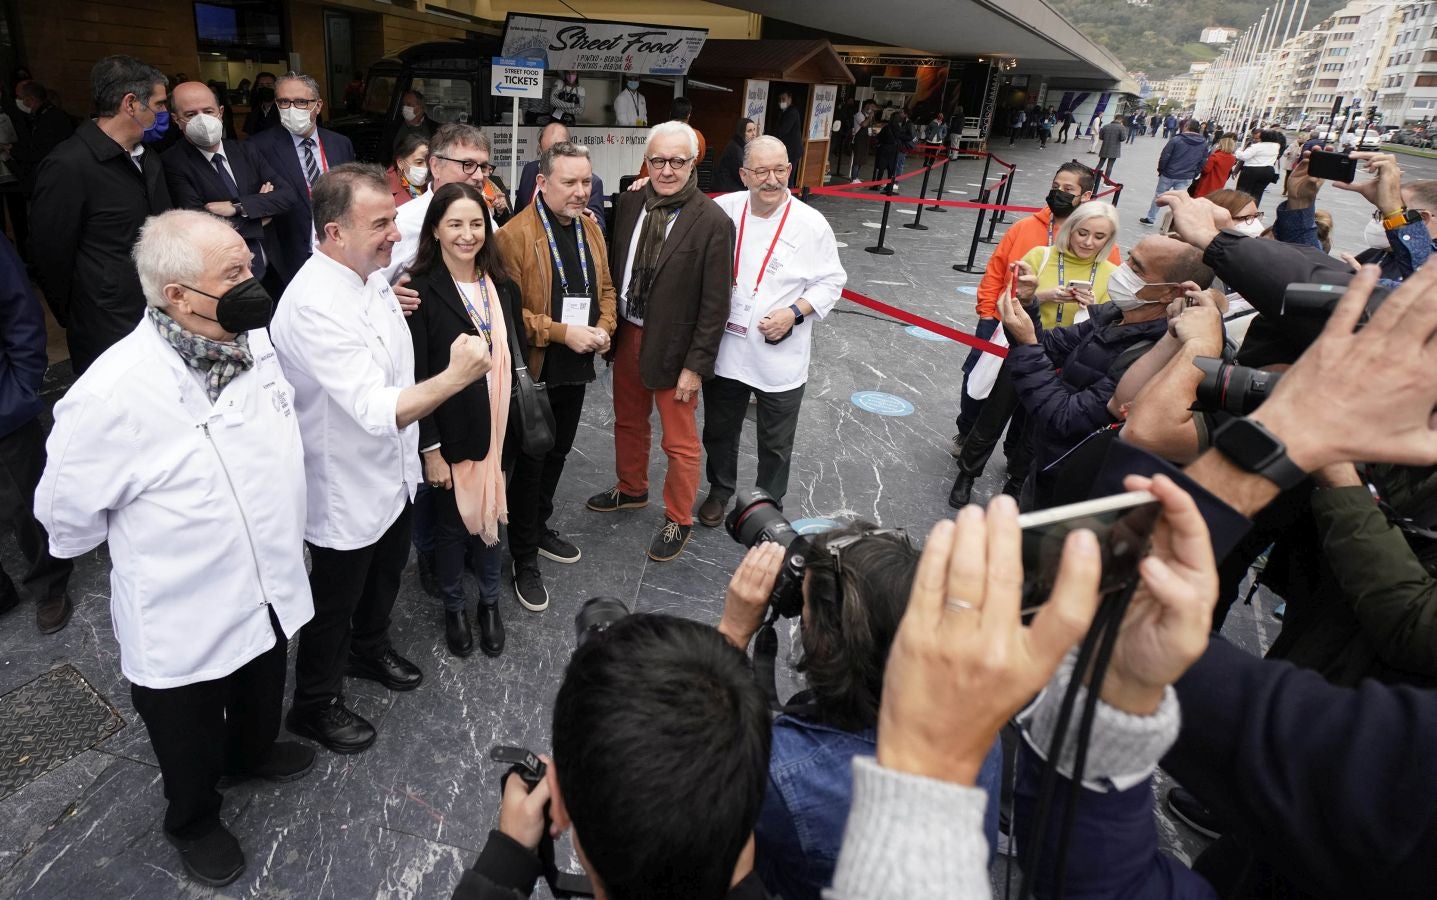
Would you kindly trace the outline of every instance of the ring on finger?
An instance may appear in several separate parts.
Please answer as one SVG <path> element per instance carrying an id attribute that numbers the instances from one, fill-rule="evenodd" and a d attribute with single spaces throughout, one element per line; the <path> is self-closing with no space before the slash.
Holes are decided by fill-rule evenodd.
<path id="1" fill-rule="evenodd" d="M 967 611 L 980 612 L 980 608 L 976 605 L 966 600 L 956 597 L 948 597 L 945 601 L 945 609 L 956 612 Z"/>

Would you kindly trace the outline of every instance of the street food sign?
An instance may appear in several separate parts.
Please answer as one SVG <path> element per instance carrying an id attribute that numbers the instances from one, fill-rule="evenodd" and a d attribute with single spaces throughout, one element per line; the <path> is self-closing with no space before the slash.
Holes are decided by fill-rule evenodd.
<path id="1" fill-rule="evenodd" d="M 509 96 L 519 98 L 540 98 L 544 96 L 544 69 L 542 61 L 530 59 L 499 57 L 493 57 L 491 69 L 491 94 L 495 96 Z"/>
<path id="2" fill-rule="evenodd" d="M 618 22 L 538 16 L 510 13 L 506 21 L 502 50 L 504 57 L 539 60 L 549 70 L 588 72 L 615 72 L 676 76 L 685 74 L 702 49 L 707 36 L 707 30 Z"/>

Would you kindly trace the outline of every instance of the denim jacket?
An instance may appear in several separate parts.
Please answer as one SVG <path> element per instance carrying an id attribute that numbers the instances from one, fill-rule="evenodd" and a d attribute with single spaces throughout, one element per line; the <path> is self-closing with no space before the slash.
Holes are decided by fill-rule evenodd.
<path id="1" fill-rule="evenodd" d="M 768 784 L 755 832 L 757 869 L 768 891 L 789 900 L 819 900 L 822 889 L 830 885 L 843 840 L 852 794 L 852 758 L 875 755 L 876 749 L 876 728 L 851 733 L 807 718 L 785 714 L 774 720 Z M 990 795 L 984 818 L 984 829 L 991 853 L 996 844 L 1002 763 L 999 747 L 996 743 L 985 759 L 977 783 Z"/>

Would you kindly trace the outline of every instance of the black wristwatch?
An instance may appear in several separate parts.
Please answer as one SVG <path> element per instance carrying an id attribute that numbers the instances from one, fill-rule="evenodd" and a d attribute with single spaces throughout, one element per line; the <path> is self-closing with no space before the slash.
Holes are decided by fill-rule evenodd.
<path id="1" fill-rule="evenodd" d="M 242 202 L 238 200 L 235 200 L 231 202 L 236 211 L 236 215 L 240 217 L 247 217 Z"/>
<path id="2" fill-rule="evenodd" d="M 1285 444 L 1259 422 L 1246 418 L 1236 418 L 1225 423 L 1213 434 L 1212 445 L 1234 464 L 1245 471 L 1262 476 L 1285 491 L 1299 485 L 1308 474 L 1288 458 Z"/>
<path id="3" fill-rule="evenodd" d="M 789 309 L 792 311 L 795 317 L 794 326 L 800 325 L 805 321 L 805 317 L 797 303 L 795 303 L 790 305 Z"/>

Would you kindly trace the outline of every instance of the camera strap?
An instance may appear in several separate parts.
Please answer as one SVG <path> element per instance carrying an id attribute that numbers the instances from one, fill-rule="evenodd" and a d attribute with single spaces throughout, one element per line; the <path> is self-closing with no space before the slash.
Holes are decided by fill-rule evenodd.
<path id="1" fill-rule="evenodd" d="M 776 661 L 778 646 L 776 622 L 779 617 L 777 611 L 770 606 L 768 617 L 757 633 L 754 641 L 753 660 L 753 669 L 756 682 L 765 695 L 771 710 L 778 711 L 783 708 L 778 699 L 776 685 Z"/>

